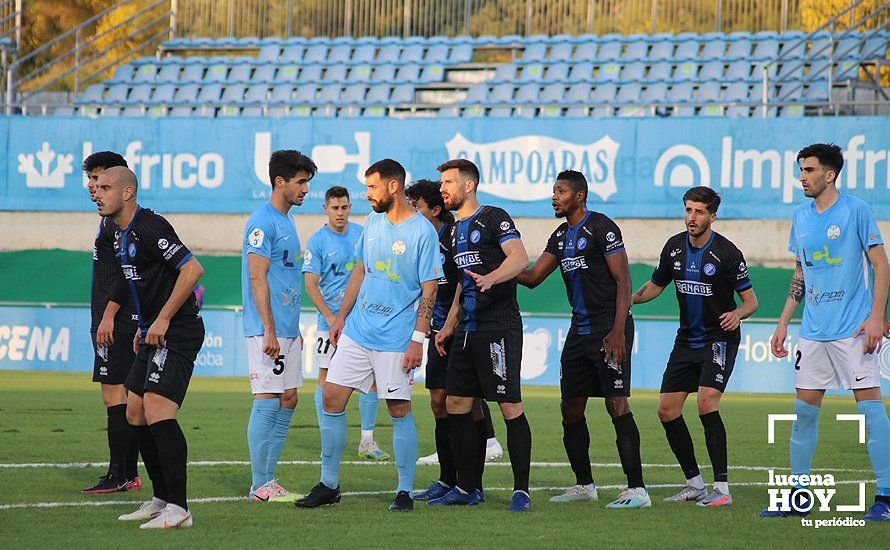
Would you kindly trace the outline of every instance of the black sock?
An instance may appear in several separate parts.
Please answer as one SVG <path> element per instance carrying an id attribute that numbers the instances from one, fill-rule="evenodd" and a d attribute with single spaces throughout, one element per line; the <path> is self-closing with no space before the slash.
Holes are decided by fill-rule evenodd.
<path id="1" fill-rule="evenodd" d="M 167 490 L 158 450 L 148 426 L 143 425 L 137 426 L 131 425 L 131 429 L 137 434 L 139 445 L 146 471 L 152 483 L 153 496 L 167 503 L 168 497 Z"/>
<path id="2" fill-rule="evenodd" d="M 486 441 L 489 439 L 494 438 L 495 436 L 492 418 L 490 410 L 488 404 L 485 400 L 481 400 L 481 404 L 484 415 L 485 425 L 485 429 Z"/>
<path id="3" fill-rule="evenodd" d="M 700 416 L 700 420 L 704 428 L 704 432 L 706 444 L 709 456 L 711 460 L 713 469 L 715 482 L 726 482 L 728 478 L 727 455 L 727 440 L 725 427 L 718 410 L 713 412 Z"/>
<path id="4" fill-rule="evenodd" d="M 644 487 L 642 471 L 640 448 L 640 435 L 632 413 L 632 411 L 612 419 L 617 438 L 616 443 L 621 463 L 626 476 L 629 488 Z"/>
<path id="5" fill-rule="evenodd" d="M 134 480 L 138 475 L 138 467 L 137 469 L 139 454 L 139 439 L 135 429 L 128 424 L 128 443 L 125 470 L 126 470 L 126 480 Z"/>
<path id="6" fill-rule="evenodd" d="M 593 483 L 592 472 L 589 457 L 589 453 L 590 437 L 588 427 L 586 423 L 586 418 L 582 416 L 580 421 L 572 423 L 563 422 L 563 441 L 567 455 L 573 471 L 576 477 L 576 483 L 579 485 L 588 485 Z"/>
<path id="7" fill-rule="evenodd" d="M 450 441 L 456 474 L 456 486 L 467 493 L 473 492 L 478 484 L 476 480 L 476 447 L 477 443 L 476 426 L 471 412 L 463 414 L 449 414 L 449 421 Z"/>
<path id="8" fill-rule="evenodd" d="M 124 480 L 126 476 L 125 467 L 128 443 L 128 435 L 129 427 L 126 417 L 126 403 L 107 407 L 107 437 L 110 454 L 109 467 L 109 474 L 120 480 Z"/>
<path id="9" fill-rule="evenodd" d="M 149 426 L 152 437 L 157 446 L 167 490 L 167 502 L 181 507 L 188 511 L 186 498 L 187 478 L 187 444 L 183 433 L 176 419 L 168 419 L 153 424 Z"/>
<path id="10" fill-rule="evenodd" d="M 435 441 L 437 454 L 440 467 L 440 472 L 439 481 L 449 487 L 453 487 L 456 482 L 456 474 L 453 456 L 451 449 L 449 429 L 449 418 L 435 418 Z"/>
<path id="11" fill-rule="evenodd" d="M 476 448 L 477 453 L 476 458 L 476 489 L 483 490 L 482 478 L 483 479 L 485 463 L 487 447 L 487 440 L 486 419 L 484 418 L 475 422 L 476 426 L 477 441 Z"/>
<path id="12" fill-rule="evenodd" d="M 529 493 L 529 473 L 530 469 L 532 437 L 530 428 L 525 413 L 511 420 L 505 420 L 507 431 L 507 442 L 514 479 L 514 491 L 519 490 Z"/>
<path id="13" fill-rule="evenodd" d="M 687 480 L 692 479 L 700 475 L 700 472 L 695 455 L 693 443 L 682 413 L 678 418 L 662 423 L 670 447 L 679 463 L 684 475 Z"/>

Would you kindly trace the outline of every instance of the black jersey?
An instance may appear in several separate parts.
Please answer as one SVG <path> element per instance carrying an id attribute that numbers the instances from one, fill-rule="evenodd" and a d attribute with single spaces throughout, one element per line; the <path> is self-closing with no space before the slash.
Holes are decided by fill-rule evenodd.
<path id="1" fill-rule="evenodd" d="M 144 334 L 155 320 L 172 293 L 181 267 L 192 257 L 192 253 L 181 241 L 168 221 L 152 210 L 139 207 L 127 228 L 120 232 L 114 246 L 129 287 L 139 321 L 139 327 Z M 190 336 L 195 326 L 200 326 L 199 311 L 193 291 L 171 319 L 167 334 L 171 336 Z"/>
<path id="2" fill-rule="evenodd" d="M 752 287 L 743 255 L 735 245 L 716 231 L 702 248 L 695 248 L 690 245 L 686 231 L 670 238 L 663 248 L 658 265 L 652 276 L 652 283 L 665 288 L 673 279 L 676 287 L 676 294 L 680 308 L 680 326 L 675 341 L 697 348 L 719 339 L 738 342 L 740 338 L 740 329 L 727 333 L 720 326 L 719 316 L 737 308 L 734 292 L 741 292 Z"/>
<path id="3" fill-rule="evenodd" d="M 114 332 L 118 333 L 131 334 L 135 333 L 137 328 L 137 319 L 128 294 L 120 296 L 114 296 L 114 289 L 121 283 L 117 280 L 122 277 L 121 269 L 115 258 L 115 231 L 114 224 L 109 218 L 101 217 L 94 243 L 91 288 L 91 332 L 97 330 L 109 301 L 113 299 L 121 306 L 114 320 Z"/>
<path id="4" fill-rule="evenodd" d="M 468 270 L 481 275 L 485 275 L 497 269 L 506 258 L 501 246 L 505 241 L 521 237 L 511 217 L 501 208 L 483 205 L 473 215 L 456 223 L 452 228 L 451 251 L 457 268 L 460 272 L 460 282 L 462 286 L 461 303 L 465 315 L 459 326 L 467 332 L 522 328 L 522 323 L 517 300 L 517 282 L 513 280 L 495 285 L 483 293 L 478 292 L 474 279 L 462 270 Z"/>
<path id="5" fill-rule="evenodd" d="M 567 222 L 562 223 L 548 240 L 545 252 L 554 255 L 558 261 L 566 288 L 568 300 L 572 307 L 572 321 L 570 332 L 585 334 L 611 330 L 614 323 L 617 301 L 617 284 L 606 263 L 606 257 L 625 250 L 620 228 L 608 217 L 598 212 L 590 212 L 576 226 L 569 226 Z"/>
<path id="6" fill-rule="evenodd" d="M 441 262 L 443 267 L 443 276 L 439 279 L 431 326 L 434 331 L 440 330 L 443 326 L 452 305 L 458 279 L 458 271 L 453 257 L 450 252 L 452 235 L 451 235 L 453 224 L 445 224 L 439 231 L 439 246 Z"/>

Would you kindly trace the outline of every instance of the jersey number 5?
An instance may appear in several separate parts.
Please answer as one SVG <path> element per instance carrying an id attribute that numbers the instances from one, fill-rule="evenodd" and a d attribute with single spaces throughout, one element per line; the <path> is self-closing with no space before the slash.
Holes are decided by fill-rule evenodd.
<path id="1" fill-rule="evenodd" d="M 280 354 L 274 362 L 276 366 L 272 371 L 274 375 L 281 375 L 283 372 L 285 366 L 284 361 L 285 356 Z"/>

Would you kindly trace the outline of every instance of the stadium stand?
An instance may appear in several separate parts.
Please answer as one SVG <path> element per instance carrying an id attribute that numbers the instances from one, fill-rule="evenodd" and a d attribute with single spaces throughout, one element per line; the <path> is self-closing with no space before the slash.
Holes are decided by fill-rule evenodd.
<path id="1" fill-rule="evenodd" d="M 545 36 L 463 37 L 255 38 L 181 38 L 163 43 L 156 57 L 144 57 L 118 67 L 108 81 L 88 87 L 75 102 L 77 109 L 59 108 L 54 114 L 96 116 L 435 116 L 551 117 L 556 116 L 754 116 L 764 96 L 764 67 L 767 72 L 768 116 L 799 116 L 819 113 L 830 97 L 830 86 L 859 78 L 858 67 L 885 63 L 890 32 L 829 34 L 769 31 L 695 34 Z M 474 62 L 477 53 L 498 53 L 508 58 L 502 62 Z"/>

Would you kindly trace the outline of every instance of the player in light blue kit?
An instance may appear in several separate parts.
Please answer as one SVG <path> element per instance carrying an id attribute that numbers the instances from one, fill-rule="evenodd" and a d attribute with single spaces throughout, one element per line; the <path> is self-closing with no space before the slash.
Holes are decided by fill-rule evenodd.
<path id="1" fill-rule="evenodd" d="M 269 202 L 253 212 L 246 225 L 243 242 L 242 267 L 243 328 L 246 341 L 250 385 L 254 397 L 247 432 L 252 474 L 252 482 L 248 499 L 260 502 L 295 500 L 296 495 L 291 495 L 276 482 L 274 476 L 297 400 L 297 388 L 302 386 L 302 339 L 299 327 L 301 299 L 300 270 L 301 251 L 295 223 L 289 212 L 292 206 L 301 205 L 308 190 L 308 183 L 318 170 L 313 160 L 297 151 L 283 150 L 272 153 L 269 163 L 269 173 L 272 189 Z"/>
<path id="2" fill-rule="evenodd" d="M 881 396 L 878 357 L 886 325 L 886 306 L 890 273 L 882 238 L 871 209 L 860 199 L 838 192 L 836 182 L 844 163 L 841 150 L 837 145 L 815 144 L 800 150 L 797 158 L 801 171 L 800 179 L 805 195 L 813 200 L 797 207 L 793 215 L 789 248 L 796 256 L 796 266 L 787 300 L 771 342 L 772 353 L 780 359 L 788 355 L 785 345 L 787 325 L 800 302 L 806 297 L 795 365 L 795 384 L 797 396 L 790 446 L 791 474 L 809 475 L 818 436 L 818 417 L 825 390 L 840 387 L 852 389 L 860 413 L 864 415 L 868 438 L 867 448 L 877 482 L 876 500 L 863 519 L 878 521 L 890 521 L 890 423 Z M 794 504 L 788 509 L 770 507 L 760 514 L 767 517 L 803 516 L 810 512 L 794 508 Z"/>
<path id="3" fill-rule="evenodd" d="M 307 294 L 318 310 L 316 339 L 312 345 L 318 368 L 318 382 L 314 400 L 319 426 L 322 418 L 322 395 L 330 360 L 335 350 L 329 339 L 329 328 L 340 308 L 350 274 L 355 266 L 355 245 L 362 233 L 362 226 L 348 221 L 351 207 L 348 190 L 340 186 L 333 186 L 326 191 L 323 207 L 329 221 L 309 239 L 305 253 L 302 270 Z M 358 450 L 358 457 L 378 461 L 388 460 L 390 455 L 380 449 L 373 437 L 378 408 L 378 395 L 375 386 L 369 392 L 360 394 L 359 407 L 361 422 L 361 439 Z"/>
<path id="4" fill-rule="evenodd" d="M 298 507 L 312 508 L 340 501 L 339 470 L 347 432 L 345 408 L 353 391 L 368 392 L 376 380 L 380 393 L 384 395 L 393 425 L 393 450 L 398 472 L 397 495 L 389 509 L 395 511 L 413 510 L 412 492 L 417 454 L 417 434 L 411 407 L 412 371 L 421 364 L 426 333 L 429 328 L 439 279 L 442 275 L 438 235 L 431 223 L 408 204 L 405 194 L 405 170 L 397 161 L 385 159 L 372 165 L 365 173 L 368 199 L 374 212 L 368 216 L 365 229 L 356 247 L 357 264 L 350 278 L 341 308 L 330 328 L 330 340 L 338 348 L 331 360 L 323 395 L 323 414 L 320 428 L 322 440 L 322 469 L 320 481 L 305 498 L 295 502 Z"/>

